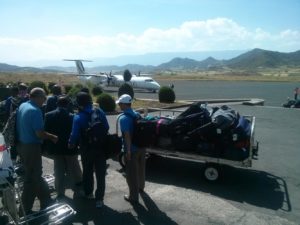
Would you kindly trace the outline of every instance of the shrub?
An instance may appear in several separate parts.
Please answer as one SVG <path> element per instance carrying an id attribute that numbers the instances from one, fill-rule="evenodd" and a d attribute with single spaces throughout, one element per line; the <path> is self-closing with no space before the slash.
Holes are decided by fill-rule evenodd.
<path id="1" fill-rule="evenodd" d="M 127 94 L 131 96 L 133 100 L 134 96 L 134 91 L 131 85 L 127 83 L 125 83 L 121 85 L 118 90 L 118 97 L 119 97 L 124 94 Z"/>
<path id="2" fill-rule="evenodd" d="M 29 86 L 29 91 L 36 87 L 38 87 L 44 89 L 47 94 L 49 93 L 48 90 L 47 86 L 46 85 L 43 81 L 36 81 L 38 80 L 31 82 Z"/>
<path id="3" fill-rule="evenodd" d="M 131 80 L 132 76 L 131 72 L 127 69 L 126 69 L 123 74 L 123 77 L 124 81 L 128 82 L 129 81 Z"/>
<path id="4" fill-rule="evenodd" d="M 49 82 L 48 85 L 48 90 L 52 93 L 53 93 L 52 90 L 53 86 L 57 84 L 54 82 Z"/>
<path id="5" fill-rule="evenodd" d="M 175 99 L 175 94 L 174 90 L 171 87 L 163 86 L 159 89 L 159 94 L 158 92 L 159 98 L 159 102 L 166 103 L 174 103 Z"/>
<path id="6" fill-rule="evenodd" d="M 79 83 L 75 84 L 75 86 L 76 88 L 80 89 L 84 88 L 84 85 L 80 83 Z"/>
<path id="7" fill-rule="evenodd" d="M 100 108 L 105 112 L 111 112 L 115 111 L 116 106 L 115 99 L 110 95 L 106 93 L 104 93 L 100 94 L 97 98 L 96 101 L 99 105 Z"/>
<path id="8" fill-rule="evenodd" d="M 97 96 L 103 93 L 103 89 L 99 86 L 96 86 L 92 88 L 92 94 L 95 96 Z"/>
<path id="9" fill-rule="evenodd" d="M 10 88 L 2 87 L 0 87 L 0 101 L 2 101 L 6 99 L 6 98 L 10 96 Z"/>
<path id="10" fill-rule="evenodd" d="M 72 87 L 69 91 L 67 95 L 73 100 L 77 98 L 76 97 L 77 93 L 81 91 L 81 88 L 77 86 L 73 86 L 75 87 Z"/>
<path id="11" fill-rule="evenodd" d="M 65 86 L 64 84 L 65 93 L 68 94 L 70 90 L 71 90 L 73 86 L 68 84 L 66 84 Z"/>

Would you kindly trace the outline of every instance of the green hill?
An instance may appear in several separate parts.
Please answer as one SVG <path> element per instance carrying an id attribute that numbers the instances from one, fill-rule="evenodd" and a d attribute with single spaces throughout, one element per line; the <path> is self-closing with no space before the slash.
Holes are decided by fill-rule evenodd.
<path id="1" fill-rule="evenodd" d="M 274 68 L 282 66 L 299 66 L 300 60 L 300 50 L 295 52 L 289 53 L 284 53 L 259 49 L 255 49 L 251 51 L 250 51 L 232 59 L 226 61 L 226 65 L 229 67 L 233 68 L 246 69 L 269 68 Z"/>

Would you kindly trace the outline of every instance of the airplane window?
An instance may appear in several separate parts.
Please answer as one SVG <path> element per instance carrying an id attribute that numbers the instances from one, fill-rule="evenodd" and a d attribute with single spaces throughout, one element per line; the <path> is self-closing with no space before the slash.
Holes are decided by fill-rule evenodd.
<path id="1" fill-rule="evenodd" d="M 145 82 L 153 82 L 153 79 L 145 79 Z"/>

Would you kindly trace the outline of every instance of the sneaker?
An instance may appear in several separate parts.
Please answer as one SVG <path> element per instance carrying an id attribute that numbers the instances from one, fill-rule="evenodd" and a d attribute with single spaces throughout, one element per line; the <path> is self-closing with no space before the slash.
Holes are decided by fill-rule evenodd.
<path id="1" fill-rule="evenodd" d="M 103 201 L 99 200 L 97 201 L 96 202 L 96 208 L 102 208 L 104 204 Z"/>
<path id="2" fill-rule="evenodd" d="M 86 195 L 84 196 L 88 199 L 93 199 L 94 197 L 93 193 L 89 193 L 91 194 Z"/>

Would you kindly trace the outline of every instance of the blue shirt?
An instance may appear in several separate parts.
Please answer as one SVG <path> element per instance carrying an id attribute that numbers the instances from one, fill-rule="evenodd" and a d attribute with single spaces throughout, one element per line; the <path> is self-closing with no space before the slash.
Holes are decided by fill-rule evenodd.
<path id="1" fill-rule="evenodd" d="M 93 109 L 92 105 L 89 105 L 84 108 L 84 109 L 74 116 L 72 130 L 70 137 L 69 143 L 71 144 L 75 144 L 79 143 L 80 138 L 81 130 L 88 128 L 89 124 L 89 115 L 92 113 Z M 109 129 L 109 125 L 105 114 L 101 108 L 98 108 L 100 113 L 100 119 L 103 123 L 108 132 Z"/>
<path id="2" fill-rule="evenodd" d="M 22 103 L 19 108 L 18 110 L 17 117 L 17 128 L 18 140 L 22 143 L 27 144 L 31 144 L 42 143 L 41 139 L 37 137 L 36 132 L 39 131 L 43 131 L 44 129 L 44 125 L 42 112 L 40 108 L 33 102 L 31 101 L 27 101 L 29 102 Z"/>
<path id="3" fill-rule="evenodd" d="M 133 110 L 132 108 L 129 108 L 123 111 L 124 114 L 121 115 L 119 119 L 120 123 L 120 128 L 123 135 L 124 133 L 125 132 L 129 132 L 131 136 L 133 132 L 133 125 L 134 123 L 133 118 L 138 116 L 138 113 Z M 133 144 L 131 144 L 131 152 L 133 152 L 137 150 L 137 147 Z M 123 139 L 124 150 L 127 151 L 127 147 L 124 142 L 124 136 Z M 133 116 L 133 117 L 126 115 L 127 114 L 129 114 Z"/>

